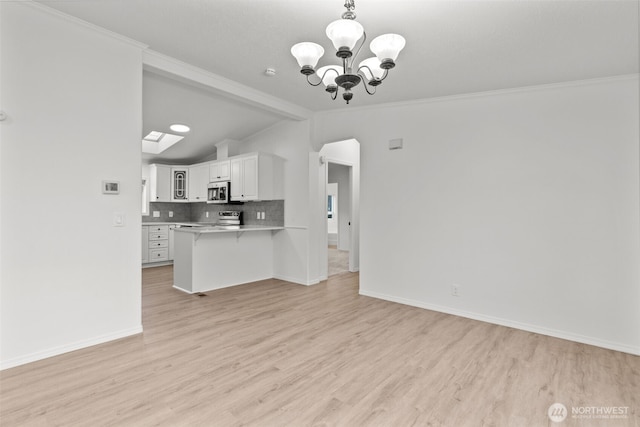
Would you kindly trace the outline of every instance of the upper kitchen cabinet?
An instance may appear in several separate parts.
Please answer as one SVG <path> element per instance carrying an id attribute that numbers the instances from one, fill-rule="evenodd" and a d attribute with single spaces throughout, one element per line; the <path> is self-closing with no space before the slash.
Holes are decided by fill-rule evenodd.
<path id="1" fill-rule="evenodd" d="M 230 160 L 231 182 L 231 201 L 270 200 L 283 199 L 283 183 L 281 158 L 261 153 L 253 153 L 246 155 L 234 157 Z"/>
<path id="2" fill-rule="evenodd" d="M 210 164 L 209 172 L 209 176 L 210 182 L 221 181 L 226 181 L 230 180 L 230 160 L 225 160 L 223 161 L 217 161 Z"/>
<path id="3" fill-rule="evenodd" d="M 207 164 L 195 165 L 189 167 L 188 184 L 188 200 L 191 202 L 207 202 L 207 187 L 210 181 L 210 165 L 208 162 Z"/>
<path id="4" fill-rule="evenodd" d="M 171 166 L 158 164 L 151 164 L 149 168 L 150 175 L 149 179 L 150 191 L 150 202 L 171 202 L 171 181 L 172 179 Z"/>
<path id="5" fill-rule="evenodd" d="M 189 167 L 171 167 L 171 202 L 188 202 L 188 175 Z"/>

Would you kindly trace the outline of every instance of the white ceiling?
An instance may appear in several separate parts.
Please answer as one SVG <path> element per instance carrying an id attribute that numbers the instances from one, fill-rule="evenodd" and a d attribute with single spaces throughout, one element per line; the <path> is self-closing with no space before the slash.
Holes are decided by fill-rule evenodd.
<path id="1" fill-rule="evenodd" d="M 396 32 L 406 37 L 407 46 L 400 54 L 396 66 L 374 96 L 367 96 L 362 87 L 354 88 L 353 107 L 382 103 L 628 74 L 639 72 L 639 0 L 528 0 L 474 1 L 438 0 L 356 0 L 357 19 L 364 26 L 370 40 L 383 33 Z M 339 18 L 344 9 L 342 0 L 69 0 L 39 1 L 44 4 L 148 45 L 151 49 L 315 111 L 346 107 L 343 100 L 330 101 L 322 89 L 309 86 L 290 53 L 290 46 L 301 41 L 312 41 L 322 44 L 327 52 L 319 65 L 337 63 L 332 46 L 324 34 L 327 23 Z M 209 140 L 245 137 L 244 125 L 254 129 L 278 119 L 273 113 L 258 112 L 254 106 L 235 131 L 230 130 L 233 115 L 219 116 L 229 108 L 234 108 L 240 116 L 244 106 L 212 94 L 202 95 L 189 88 L 178 89 L 176 85 L 145 73 L 145 131 L 167 119 L 172 107 L 171 99 L 182 99 L 172 110 L 191 114 L 184 120 L 200 126 L 194 117 L 205 104 L 198 107 L 182 96 L 209 97 L 212 114 L 205 114 Z M 198 145 L 197 150 L 183 152 L 176 146 L 176 158 L 194 157 L 206 151 Z M 277 69 L 276 77 L 264 76 L 267 66 Z M 172 96 L 160 95 L 163 90 L 175 90 Z M 365 45 L 361 59 L 371 55 Z M 159 106 L 147 106 L 149 98 Z M 173 116 L 169 121 L 181 121 Z"/>
<path id="2" fill-rule="evenodd" d="M 143 136 L 153 130 L 176 134 L 168 128 L 173 123 L 187 124 L 192 130 L 184 135 L 184 139 L 158 155 L 147 154 L 143 153 L 143 160 L 150 163 L 157 162 L 168 162 L 182 164 L 194 163 L 215 153 L 216 149 L 215 144 L 226 139 L 241 140 L 281 120 L 281 116 L 248 105 L 160 75 L 145 71 L 143 75 Z"/>

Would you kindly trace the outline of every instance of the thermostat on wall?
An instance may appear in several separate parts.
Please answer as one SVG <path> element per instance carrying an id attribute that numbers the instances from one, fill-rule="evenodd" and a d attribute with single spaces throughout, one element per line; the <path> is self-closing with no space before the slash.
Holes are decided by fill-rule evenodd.
<path id="1" fill-rule="evenodd" d="M 398 139 L 393 139 L 389 141 L 389 150 L 393 150 L 402 149 L 403 147 L 403 139 L 401 138 L 396 138 Z"/>
<path id="2" fill-rule="evenodd" d="M 102 181 L 102 193 L 105 194 L 119 194 L 119 182 L 117 181 Z"/>

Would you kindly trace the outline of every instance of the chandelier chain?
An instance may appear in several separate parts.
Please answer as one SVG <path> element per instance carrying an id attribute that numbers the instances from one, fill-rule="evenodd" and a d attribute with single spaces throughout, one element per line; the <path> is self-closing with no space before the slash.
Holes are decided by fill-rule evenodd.
<path id="1" fill-rule="evenodd" d="M 351 11 L 355 9 L 355 0 L 346 0 L 344 6 L 347 10 Z"/>

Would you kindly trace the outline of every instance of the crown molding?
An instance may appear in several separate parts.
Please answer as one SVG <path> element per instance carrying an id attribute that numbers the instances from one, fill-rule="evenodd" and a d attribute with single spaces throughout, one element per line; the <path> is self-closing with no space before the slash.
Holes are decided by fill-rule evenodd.
<path id="1" fill-rule="evenodd" d="M 318 115 L 346 112 L 363 111 L 368 111 L 380 109 L 409 107 L 444 102 L 499 96 L 503 95 L 551 90 L 560 88 L 579 87 L 611 82 L 640 80 L 640 73 L 606 77 L 571 81 L 503 89 L 463 94 L 396 102 L 378 104 L 352 108 L 346 107 L 336 109 L 317 111 Z"/>
<path id="2" fill-rule="evenodd" d="M 46 13 L 53 16 L 60 18 L 75 25 L 80 26 L 103 35 L 119 41 L 137 48 L 143 50 L 147 49 L 149 46 L 145 44 L 108 30 L 78 18 L 72 16 L 32 0 L 23 0 L 18 3 Z"/>

